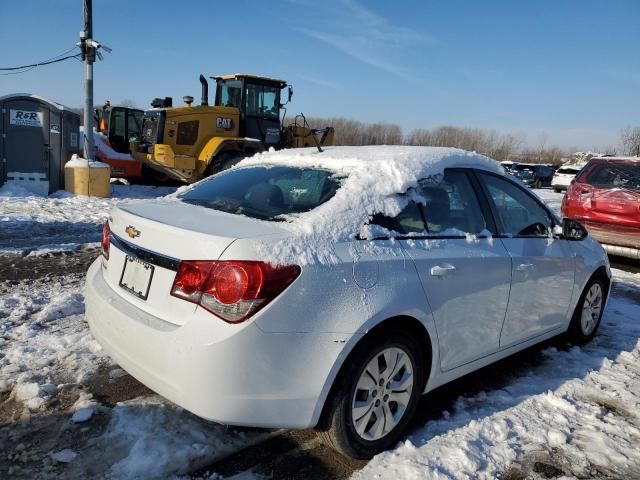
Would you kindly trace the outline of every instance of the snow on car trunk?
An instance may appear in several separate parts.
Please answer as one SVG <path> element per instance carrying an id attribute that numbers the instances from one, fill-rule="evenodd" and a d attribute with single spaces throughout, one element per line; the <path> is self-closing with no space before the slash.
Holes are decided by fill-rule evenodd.
<path id="1" fill-rule="evenodd" d="M 200 206 L 174 201 L 157 201 L 155 202 L 131 202 L 115 208 L 110 215 L 111 231 L 119 237 L 134 245 L 178 259 L 190 259 L 217 260 L 224 250 L 234 239 L 283 233 L 276 223 L 261 222 L 242 215 L 235 215 Z M 131 231 L 127 233 L 127 227 L 134 227 Z"/>
<path id="2" fill-rule="evenodd" d="M 134 202 L 114 208 L 111 213 L 109 223 L 111 235 L 108 260 L 103 260 L 102 274 L 113 290 L 126 300 L 158 318 L 174 324 L 184 324 L 194 312 L 196 305 L 170 295 L 180 260 L 217 260 L 228 246 L 237 238 L 282 233 L 276 225 L 195 205 L 174 201 Z"/>

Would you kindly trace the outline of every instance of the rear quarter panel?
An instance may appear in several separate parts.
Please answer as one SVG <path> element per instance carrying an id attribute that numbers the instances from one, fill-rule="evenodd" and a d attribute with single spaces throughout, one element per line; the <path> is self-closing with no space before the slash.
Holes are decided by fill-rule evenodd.
<path id="1" fill-rule="evenodd" d="M 374 249 L 363 248 L 364 240 L 336 244 L 334 252 L 338 262 L 331 264 L 302 264 L 302 272 L 295 282 L 254 317 L 258 327 L 267 332 L 326 332 L 350 334 L 364 333 L 382 321 L 392 317 L 404 315 L 414 317 L 430 328 L 433 321 L 425 295 L 421 288 L 415 267 L 411 259 L 407 257 L 398 242 L 374 245 Z M 255 240 L 239 239 L 229 246 L 220 260 L 261 260 L 260 255 L 256 249 Z"/>
<path id="2" fill-rule="evenodd" d="M 572 298 L 572 306 L 567 323 L 571 321 L 571 316 L 584 289 L 588 281 L 597 269 L 604 267 L 609 280 L 611 277 L 611 272 L 607 255 L 602 246 L 592 237 L 589 236 L 582 241 L 568 242 L 575 256 L 575 286 Z"/>

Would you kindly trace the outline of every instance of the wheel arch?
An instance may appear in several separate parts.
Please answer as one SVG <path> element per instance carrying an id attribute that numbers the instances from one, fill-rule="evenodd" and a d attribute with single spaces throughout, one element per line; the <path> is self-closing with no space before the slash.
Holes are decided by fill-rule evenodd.
<path id="1" fill-rule="evenodd" d="M 431 374 L 432 367 L 435 363 L 434 354 L 435 350 L 432 338 L 426 326 L 419 320 L 411 316 L 405 315 L 400 315 L 387 318 L 381 321 L 371 328 L 355 342 L 351 346 L 347 354 L 343 356 L 339 368 L 335 370 L 335 374 L 327 379 L 330 384 L 330 388 L 325 389 L 326 393 L 324 397 L 320 399 L 322 406 L 315 427 L 318 430 L 326 430 L 328 427 L 327 422 L 332 400 L 338 379 L 347 367 L 351 358 L 364 340 L 387 330 L 398 330 L 408 333 L 413 338 L 417 340 L 426 361 L 424 367 L 425 375 L 420 390 L 422 392 Z"/>
<path id="2" fill-rule="evenodd" d="M 602 279 L 605 283 L 607 291 L 607 297 L 608 297 L 611 285 L 611 278 L 608 274 L 606 266 L 601 265 L 594 271 L 585 284 L 582 289 L 593 279 L 597 277 Z"/>
<path id="3" fill-rule="evenodd" d="M 607 299 L 608 300 L 612 280 L 607 267 L 605 264 L 600 264 L 592 270 L 590 274 L 584 276 L 582 281 L 575 287 L 572 297 L 570 307 L 567 314 L 567 321 L 566 325 L 568 329 L 581 297 L 585 289 L 592 280 L 597 277 L 602 279 L 605 283 L 606 287 Z"/>
<path id="4" fill-rule="evenodd" d="M 251 154 L 265 150 L 260 141 L 245 138 L 231 137 L 224 137 L 214 136 L 208 140 L 198 154 L 198 159 L 204 170 L 214 160 L 216 156 L 225 151 L 236 151 Z"/>

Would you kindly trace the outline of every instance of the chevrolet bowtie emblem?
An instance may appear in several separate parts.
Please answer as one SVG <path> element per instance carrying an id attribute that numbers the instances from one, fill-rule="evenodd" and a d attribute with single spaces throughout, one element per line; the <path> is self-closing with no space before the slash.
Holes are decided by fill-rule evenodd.
<path id="1" fill-rule="evenodd" d="M 141 232 L 131 225 L 130 225 L 126 227 L 125 231 L 130 238 L 135 238 L 140 236 Z"/>

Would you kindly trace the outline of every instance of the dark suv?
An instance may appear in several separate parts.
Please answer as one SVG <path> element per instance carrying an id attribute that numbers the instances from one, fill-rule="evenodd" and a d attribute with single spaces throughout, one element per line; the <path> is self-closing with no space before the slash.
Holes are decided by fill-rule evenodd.
<path id="1" fill-rule="evenodd" d="M 512 168 L 513 175 L 519 178 L 528 186 L 535 188 L 540 188 L 544 186 L 551 186 L 551 182 L 553 177 L 554 172 L 553 168 L 547 165 L 535 164 L 515 164 Z"/>

